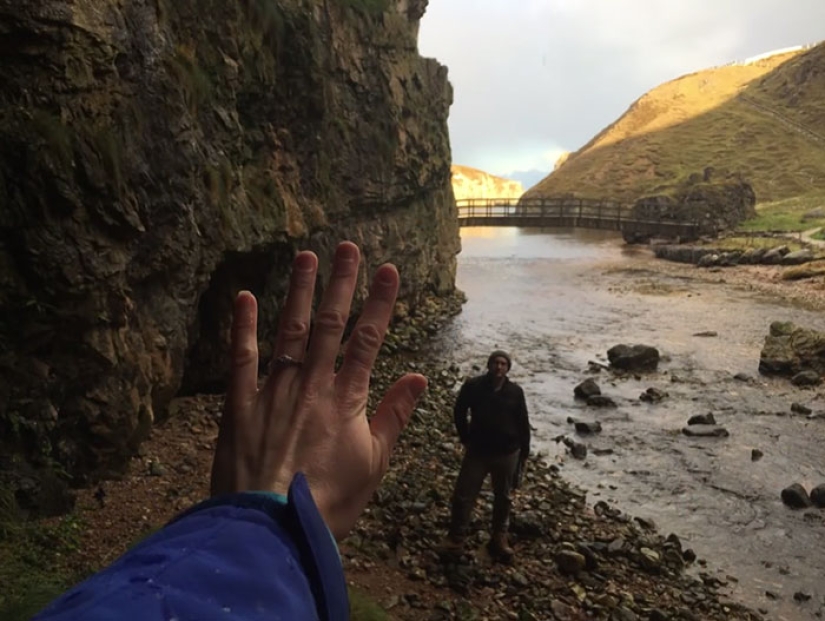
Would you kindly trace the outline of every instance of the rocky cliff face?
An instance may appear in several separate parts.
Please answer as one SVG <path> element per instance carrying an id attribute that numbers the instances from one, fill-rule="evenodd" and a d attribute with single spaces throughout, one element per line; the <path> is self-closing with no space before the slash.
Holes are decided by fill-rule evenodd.
<path id="1" fill-rule="evenodd" d="M 21 503 L 35 505 L 62 487 L 59 479 L 40 476 L 57 468 L 79 483 L 120 469 L 177 392 L 220 388 L 223 381 L 230 302 L 240 288 L 250 288 L 261 300 L 261 340 L 265 355 L 285 290 L 287 266 L 297 248 L 315 249 L 325 267 L 337 242 L 348 237 L 361 245 L 368 269 L 388 260 L 400 265 L 403 300 L 412 308 L 427 295 L 453 290 L 458 235 L 450 177 L 450 152 L 446 121 L 452 96 L 444 67 L 417 54 L 417 31 L 427 0 L 241 0 L 227 3 L 216 0 L 0 0 L 0 295 L 0 473 L 14 478 Z"/>
<path id="2" fill-rule="evenodd" d="M 508 198 L 517 199 L 524 193 L 523 186 L 519 182 L 493 175 L 470 167 L 452 165 L 452 186 L 456 200 L 472 198 Z"/>
<path id="3" fill-rule="evenodd" d="M 636 200 L 632 208 L 631 217 L 640 220 L 663 220 L 688 223 L 698 225 L 695 235 L 716 235 L 721 232 L 733 228 L 743 221 L 756 216 L 756 197 L 752 186 L 738 174 L 732 174 L 726 171 L 716 171 L 708 166 L 702 173 L 694 173 L 682 182 L 668 188 L 662 188 L 662 192 Z M 624 240 L 634 243 L 645 241 L 649 236 L 635 231 L 630 227 L 624 227 L 623 232 Z"/>

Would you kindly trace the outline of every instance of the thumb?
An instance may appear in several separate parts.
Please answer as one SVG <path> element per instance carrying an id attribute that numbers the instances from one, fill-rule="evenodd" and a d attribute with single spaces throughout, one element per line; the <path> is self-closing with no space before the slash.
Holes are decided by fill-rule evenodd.
<path id="1" fill-rule="evenodd" d="M 421 374 L 407 374 L 394 383 L 386 393 L 370 422 L 370 426 L 373 442 L 373 473 L 381 478 L 388 468 L 390 455 L 401 432 L 408 423 L 417 400 L 427 387 L 427 379 Z"/>

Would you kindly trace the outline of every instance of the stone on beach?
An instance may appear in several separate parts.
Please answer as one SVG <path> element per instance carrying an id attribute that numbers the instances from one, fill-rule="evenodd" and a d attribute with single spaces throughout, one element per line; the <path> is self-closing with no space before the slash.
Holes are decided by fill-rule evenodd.
<path id="1" fill-rule="evenodd" d="M 660 353 L 656 348 L 651 346 L 638 344 L 634 345 L 619 344 L 610 348 L 607 353 L 611 366 L 624 371 L 653 371 L 657 368 L 660 358 Z"/>
<path id="2" fill-rule="evenodd" d="M 693 425 L 689 425 L 683 428 L 682 433 L 687 436 L 692 437 L 728 437 L 730 434 L 725 428 L 717 425 L 699 424 L 695 424 Z"/>

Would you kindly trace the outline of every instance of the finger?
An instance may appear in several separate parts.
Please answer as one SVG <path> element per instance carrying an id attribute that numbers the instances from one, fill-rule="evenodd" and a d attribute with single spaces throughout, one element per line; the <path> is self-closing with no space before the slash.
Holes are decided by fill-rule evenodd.
<path id="1" fill-rule="evenodd" d="M 258 365 L 259 361 L 257 337 L 257 302 L 253 294 L 248 291 L 242 291 L 237 296 L 234 302 L 230 341 L 230 378 L 227 393 L 227 405 L 226 412 L 230 416 L 243 410 L 255 396 L 257 392 Z"/>
<path id="2" fill-rule="evenodd" d="M 390 456 L 401 432 L 407 425 L 417 401 L 427 386 L 427 380 L 423 375 L 415 374 L 407 374 L 392 385 L 383 398 L 370 422 L 370 427 L 373 443 L 372 473 L 380 479 L 388 469 Z"/>
<path id="3" fill-rule="evenodd" d="M 360 254 L 357 246 L 350 242 L 344 242 L 338 245 L 333 263 L 332 274 L 315 318 L 313 335 L 310 341 L 305 367 L 311 376 L 318 375 L 323 376 L 334 371 L 335 362 L 350 310 L 357 279 Z"/>
<path id="4" fill-rule="evenodd" d="M 220 424 L 219 436 L 212 466 L 210 487 L 212 495 L 231 491 L 234 467 L 233 450 L 237 432 L 238 418 L 242 419 L 250 409 L 250 405 L 257 392 L 258 353 L 257 338 L 257 301 L 249 291 L 241 291 L 233 302 L 233 313 L 230 337 L 230 376 L 224 409 Z"/>
<path id="5" fill-rule="evenodd" d="M 298 254 L 293 261 L 289 291 L 282 311 L 280 316 L 273 357 L 285 355 L 300 361 L 304 359 L 309 331 L 309 324 L 318 264 L 317 256 L 313 252 L 305 251 Z"/>
<path id="6" fill-rule="evenodd" d="M 372 369 L 382 343 L 393 312 L 399 285 L 399 276 L 395 266 L 386 263 L 376 271 L 366 303 L 347 345 L 341 370 L 336 378 L 336 387 L 344 400 L 366 401 Z"/>

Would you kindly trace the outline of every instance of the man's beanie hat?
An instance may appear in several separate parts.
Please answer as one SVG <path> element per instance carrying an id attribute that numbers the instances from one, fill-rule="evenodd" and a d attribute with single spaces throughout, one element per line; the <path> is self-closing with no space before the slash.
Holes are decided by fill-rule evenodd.
<path id="1" fill-rule="evenodd" d="M 495 358 L 502 357 L 506 359 L 508 364 L 508 370 L 512 367 L 512 360 L 509 354 L 502 350 L 494 350 L 490 355 L 487 362 L 487 366 L 488 368 Z"/>

